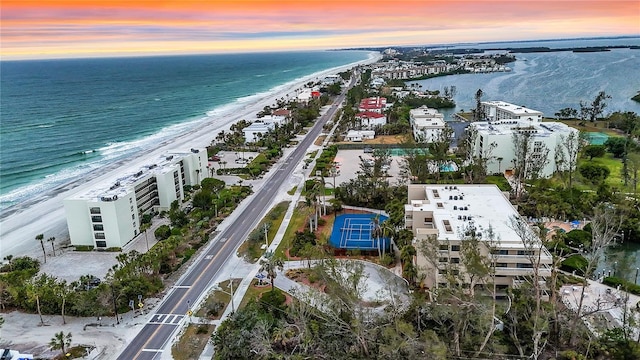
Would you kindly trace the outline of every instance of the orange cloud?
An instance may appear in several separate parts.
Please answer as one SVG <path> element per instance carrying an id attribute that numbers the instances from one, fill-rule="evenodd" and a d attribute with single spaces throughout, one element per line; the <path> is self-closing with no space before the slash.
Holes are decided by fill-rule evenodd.
<path id="1" fill-rule="evenodd" d="M 102 54 L 110 55 L 152 51 L 162 53 L 309 49 L 420 44 L 455 42 L 533 39 L 539 38 L 640 34 L 640 1 L 526 1 L 522 0 L 460 1 L 399 0 L 394 2 L 375 0 L 324 0 L 271 1 L 265 0 L 128 0 L 3 0 L 1 15 L 2 51 L 3 58 L 50 56 L 68 56 Z"/>

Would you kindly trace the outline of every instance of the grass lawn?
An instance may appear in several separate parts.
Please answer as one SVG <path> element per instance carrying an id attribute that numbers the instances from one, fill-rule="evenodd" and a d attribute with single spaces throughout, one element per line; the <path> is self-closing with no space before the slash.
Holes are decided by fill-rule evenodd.
<path id="1" fill-rule="evenodd" d="M 503 191 L 510 191 L 511 187 L 509 183 L 505 177 L 501 175 L 499 176 L 487 176 L 486 181 L 488 183 L 497 185 L 500 190 Z"/>
<path id="2" fill-rule="evenodd" d="M 328 243 L 328 241 L 331 235 L 335 218 L 334 214 L 329 213 L 327 214 L 329 215 L 321 217 L 325 220 L 325 225 L 320 226 L 319 232 L 317 235 L 318 242 L 323 245 Z"/>
<path id="3" fill-rule="evenodd" d="M 601 165 L 606 166 L 610 170 L 610 174 L 605 181 L 605 183 L 613 187 L 624 189 L 624 186 L 622 176 L 622 161 L 613 157 L 611 153 L 606 153 L 605 157 L 599 158 L 594 158 L 591 162 Z M 578 168 L 582 165 L 591 161 L 586 158 L 579 159 Z M 631 191 L 630 187 L 628 190 Z M 595 186 L 593 189 L 595 190 Z"/>
<path id="4" fill-rule="evenodd" d="M 259 298 L 262 294 L 271 290 L 270 280 L 266 279 L 264 280 L 269 283 L 268 285 L 257 287 L 258 280 L 254 279 L 249 287 L 246 292 L 239 306 L 238 305 L 238 309 L 243 308 L 250 300 Z"/>
<path id="5" fill-rule="evenodd" d="M 198 317 L 212 319 L 219 319 L 224 312 L 227 306 L 230 304 L 231 298 L 229 294 L 231 291 L 229 279 L 218 284 L 223 291 L 217 290 L 212 291 L 208 296 L 205 301 L 195 314 Z M 237 278 L 233 280 L 233 293 L 235 293 L 242 280 L 243 279 Z"/>
<path id="6" fill-rule="evenodd" d="M 267 240 L 269 244 L 272 242 L 283 220 L 289 205 L 288 201 L 277 204 L 266 216 L 265 216 L 256 228 L 252 232 L 249 237 L 238 249 L 238 255 L 243 257 L 248 261 L 254 263 L 264 253 L 264 249 L 261 248 L 265 244 L 263 236 L 256 235 L 263 228 L 266 223 L 268 227 Z"/>
<path id="7" fill-rule="evenodd" d="M 197 359 L 201 354 L 215 327 L 214 325 L 196 324 L 189 324 L 177 343 L 173 345 L 171 353 L 174 360 L 186 360 Z"/>
<path id="8" fill-rule="evenodd" d="M 287 192 L 287 194 L 292 195 L 294 195 L 297 189 L 297 186 L 294 186 L 292 189 Z"/>
<path id="9" fill-rule="evenodd" d="M 560 120 L 552 118 L 545 118 L 544 121 L 552 121 L 561 122 L 566 124 L 580 131 L 591 132 L 601 132 L 606 134 L 610 136 L 621 136 L 620 132 L 614 129 L 608 129 L 605 127 L 609 124 L 605 121 L 599 121 L 594 123 L 586 122 L 584 126 L 579 125 L 580 120 Z"/>
<path id="10" fill-rule="evenodd" d="M 289 223 L 288 227 L 282 240 L 275 252 L 275 256 L 279 256 L 286 259 L 285 251 L 295 236 L 295 232 L 303 228 L 307 219 L 310 210 L 304 202 L 299 202 L 298 205 L 294 211 Z"/>

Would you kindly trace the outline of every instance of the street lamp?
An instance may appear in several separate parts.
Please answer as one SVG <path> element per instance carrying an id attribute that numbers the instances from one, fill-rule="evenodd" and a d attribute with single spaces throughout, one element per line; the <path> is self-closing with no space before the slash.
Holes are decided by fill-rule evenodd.
<path id="1" fill-rule="evenodd" d="M 640 268 L 636 268 L 636 271 L 634 283 L 637 284 L 638 279 L 638 275 Z"/>
<path id="2" fill-rule="evenodd" d="M 229 281 L 230 291 L 232 292 L 228 292 L 224 290 L 219 285 L 216 285 L 216 290 L 226 294 L 230 296 L 231 301 L 232 311 L 233 312 L 235 313 L 234 299 L 233 288 L 233 281 L 230 277 Z"/>

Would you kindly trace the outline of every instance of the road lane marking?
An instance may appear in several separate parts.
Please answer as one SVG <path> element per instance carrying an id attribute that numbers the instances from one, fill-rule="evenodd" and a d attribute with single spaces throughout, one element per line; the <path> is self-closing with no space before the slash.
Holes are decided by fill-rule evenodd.
<path id="1" fill-rule="evenodd" d="M 140 350 L 143 352 L 162 352 L 165 350 L 161 349 L 148 349 L 147 348 Z"/>
<path id="2" fill-rule="evenodd" d="M 191 286 L 185 285 L 174 285 L 173 288 L 180 289 L 187 289 L 191 288 Z"/>
<path id="3" fill-rule="evenodd" d="M 217 258 L 222 254 L 227 247 L 226 238 L 221 238 L 219 242 L 224 243 L 210 262 L 205 267 L 199 276 L 194 280 L 193 284 L 197 283 L 204 275 L 208 273 L 209 268 L 215 263 Z M 305 151 L 298 154 L 298 162 L 301 160 L 309 146 L 311 145 L 312 141 L 308 135 L 302 142 L 299 146 L 305 148 Z M 170 312 L 173 313 L 178 306 L 182 305 L 184 299 L 188 294 L 191 291 L 190 287 L 186 287 L 189 291 L 186 292 L 176 300 L 176 302 Z M 135 357 L 141 352 L 139 351 L 144 351 L 144 347 L 152 341 L 158 333 L 160 326 L 158 326 L 153 332 L 150 336 L 148 336 L 146 341 L 143 345 L 143 349 L 138 351 Z M 266 183 L 270 185 L 266 187 L 269 189 L 277 185 L 282 185 L 269 182 Z M 273 197 L 272 191 L 265 191 L 269 194 Z M 244 225 L 247 219 L 246 220 L 238 225 Z M 224 264 L 219 267 L 218 271 L 221 269 Z M 165 341 L 165 345 L 169 339 L 168 337 Z M 175 294 L 168 294 L 169 297 Z M 253 199 L 252 203 L 257 200 Z M 217 274 L 217 270 L 213 275 Z M 283 170 L 280 168 L 276 170 Z M 270 201 L 274 201 L 271 198 Z M 317 133 L 315 136 L 317 137 Z M 278 188 L 281 186 L 277 186 Z"/>

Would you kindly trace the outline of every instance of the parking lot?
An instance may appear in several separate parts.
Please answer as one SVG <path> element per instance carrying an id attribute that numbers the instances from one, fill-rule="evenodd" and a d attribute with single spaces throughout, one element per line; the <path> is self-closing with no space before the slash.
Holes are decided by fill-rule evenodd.
<path id="1" fill-rule="evenodd" d="M 361 159 L 373 159 L 372 153 L 366 153 L 360 149 L 358 150 L 339 150 L 335 158 L 335 162 L 337 162 L 338 172 L 335 181 L 336 186 L 355 178 L 360 170 Z M 391 162 L 387 171 L 392 184 L 399 178 L 401 168 L 400 164 L 404 161 L 402 156 L 391 156 Z M 333 177 L 328 177 L 324 180 L 329 184 L 333 184 Z"/>

